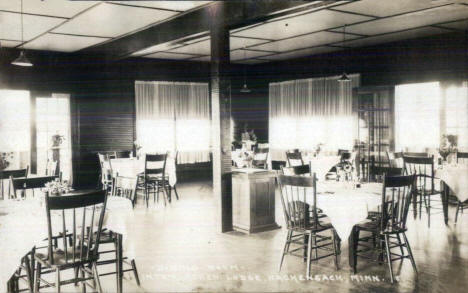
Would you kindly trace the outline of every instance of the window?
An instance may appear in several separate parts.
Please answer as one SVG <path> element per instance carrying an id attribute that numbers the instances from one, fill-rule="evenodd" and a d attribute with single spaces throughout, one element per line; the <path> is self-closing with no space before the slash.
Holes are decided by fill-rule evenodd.
<path id="1" fill-rule="evenodd" d="M 58 169 L 62 174 L 63 180 L 71 180 L 71 159 L 70 110 L 70 102 L 69 95 L 65 94 L 54 94 L 50 97 L 37 97 L 36 102 L 36 118 L 37 140 L 37 174 L 46 174 L 47 161 L 58 161 Z M 54 145 L 52 137 L 57 135 L 61 137 L 60 144 Z"/>

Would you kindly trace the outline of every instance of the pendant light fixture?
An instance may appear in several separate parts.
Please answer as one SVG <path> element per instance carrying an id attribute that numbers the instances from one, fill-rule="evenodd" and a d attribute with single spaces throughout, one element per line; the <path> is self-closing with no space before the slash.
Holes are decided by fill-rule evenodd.
<path id="1" fill-rule="evenodd" d="M 33 66 L 33 65 L 26 56 L 23 49 L 22 51 L 21 49 L 19 57 L 14 60 L 11 64 L 13 65 L 22 66 L 26 66 L 28 67 Z M 20 47 L 22 47 L 24 42 L 24 36 L 23 17 L 23 0 L 21 0 L 21 43 L 22 43 Z"/>
<path id="2" fill-rule="evenodd" d="M 244 74 L 244 83 L 242 89 L 239 91 L 242 93 L 249 93 L 252 91 L 247 87 L 246 82 L 246 66 L 247 65 L 243 64 Z M 245 47 L 243 48 L 244 52 L 244 61 L 246 58 L 246 54 Z"/>
<path id="3" fill-rule="evenodd" d="M 344 53 L 343 51 L 342 59 L 343 73 L 339 79 L 338 78 L 338 82 L 349 82 L 351 81 L 347 75 L 346 73 L 345 66 L 345 58 Z M 345 41 L 346 35 L 346 25 L 344 25 L 343 28 L 343 38 L 342 47 L 344 48 Z"/>

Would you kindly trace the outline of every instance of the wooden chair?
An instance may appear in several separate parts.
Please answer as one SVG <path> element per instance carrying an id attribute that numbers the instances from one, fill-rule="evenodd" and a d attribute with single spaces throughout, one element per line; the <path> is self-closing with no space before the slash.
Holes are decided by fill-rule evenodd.
<path id="1" fill-rule="evenodd" d="M 26 169 L 8 170 L 6 170 L 0 171 L 0 181 L 1 187 L 0 185 L 2 199 L 4 199 L 4 180 L 9 180 L 10 183 L 10 178 L 18 178 L 22 177 L 26 178 L 28 174 L 29 169 L 29 165 Z M 10 196 L 11 192 L 11 187 L 12 186 L 8 185 L 8 196 Z"/>
<path id="2" fill-rule="evenodd" d="M 46 252 L 36 252 L 34 256 L 36 263 L 34 292 L 38 292 L 40 288 L 49 287 L 55 287 L 57 292 L 61 292 L 61 286 L 63 285 L 81 282 L 83 287 L 83 291 L 86 291 L 87 280 L 93 280 L 98 292 L 102 292 L 96 266 L 99 254 L 98 254 L 102 228 L 107 200 L 106 191 L 102 190 L 97 191 L 77 192 L 71 195 L 59 196 L 50 196 L 46 193 L 45 200 L 48 228 L 48 244 Z M 80 272 L 80 277 L 76 277 L 66 280 L 62 280 L 61 275 L 62 271 L 70 269 Z M 52 235 L 56 235 L 60 233 L 63 237 L 63 243 L 59 248 L 55 248 L 52 241 Z M 56 276 L 56 281 L 52 283 L 42 278 L 42 274 L 55 272 Z M 61 228 L 56 228 L 61 232 L 53 231 L 57 226 L 56 221 L 62 222 Z M 72 233 L 72 239 L 71 244 L 66 235 Z M 41 286 L 42 282 L 46 285 Z"/>
<path id="3" fill-rule="evenodd" d="M 139 176 L 138 189 L 143 189 L 145 193 L 145 201 L 148 208 L 149 197 L 149 193 L 153 193 L 155 203 L 156 201 L 156 196 L 159 202 L 159 194 L 162 190 L 163 193 L 164 205 L 166 205 L 168 195 L 167 186 L 168 179 L 165 173 L 166 163 L 167 157 L 167 153 L 163 154 L 145 154 L 145 168 L 143 173 Z"/>
<path id="4" fill-rule="evenodd" d="M 254 167 L 263 169 L 267 169 L 268 165 L 268 157 L 269 149 L 267 148 L 256 148 L 256 149 L 253 156 L 252 165 Z"/>
<path id="5" fill-rule="evenodd" d="M 431 198 L 434 196 L 441 195 L 441 192 L 435 188 L 434 163 L 434 157 L 413 157 L 404 155 L 403 158 L 404 166 L 403 171 L 405 175 L 416 175 L 416 189 L 415 187 L 416 196 L 420 197 L 414 199 L 415 207 L 415 212 L 417 209 L 417 205 L 419 205 L 419 216 L 421 217 L 423 202 L 428 216 L 428 227 L 430 227 L 430 223 L 431 209 L 439 210 L 439 214 L 443 212 L 442 201 L 441 199 L 437 200 Z M 437 205 L 433 203 L 440 203 Z"/>
<path id="6" fill-rule="evenodd" d="M 26 191 L 31 189 L 34 197 L 34 189 L 40 189 L 44 188 L 46 183 L 56 180 L 60 176 L 40 176 L 42 177 L 20 178 L 16 178 L 10 177 L 11 194 L 10 197 L 17 198 L 17 191 L 22 191 L 22 195 L 26 196 Z"/>
<path id="7" fill-rule="evenodd" d="M 135 177 L 127 177 L 121 176 L 117 173 L 116 172 L 113 185 L 113 189 L 111 195 L 113 196 L 117 196 L 124 197 L 130 200 L 131 201 L 133 206 L 135 205 L 136 196 L 137 184 L 137 178 Z"/>
<path id="8" fill-rule="evenodd" d="M 382 213 L 378 219 L 353 226 L 352 237 L 353 257 L 353 270 L 356 275 L 357 258 L 358 256 L 382 263 L 385 254 L 390 274 L 392 284 L 394 280 L 394 274 L 392 264 L 393 261 L 409 258 L 412 264 L 414 270 L 417 274 L 416 264 L 407 238 L 405 232 L 407 231 L 406 222 L 409 209 L 416 184 L 416 175 L 404 176 L 384 177 L 382 196 Z M 368 232 L 373 235 L 377 235 L 379 239 L 379 245 L 369 245 L 367 242 L 371 237 L 364 237 L 360 238 L 360 232 Z M 377 252 L 378 258 L 376 261 L 370 257 L 368 252 Z M 395 248 L 399 248 L 401 254 L 397 254 L 391 250 Z M 404 242 L 402 241 L 401 236 L 403 236 Z M 406 255 L 403 248 L 406 248 Z"/>
<path id="9" fill-rule="evenodd" d="M 133 151 L 127 150 L 123 150 L 125 151 L 116 151 L 114 152 L 115 156 L 115 158 L 130 158 L 130 156 L 132 152 Z"/>
<path id="10" fill-rule="evenodd" d="M 293 151 L 288 151 L 286 152 L 286 156 L 288 164 L 288 166 L 293 167 L 293 166 L 304 165 L 304 163 L 301 152 L 298 151 L 300 150 L 295 150 Z"/>
<path id="11" fill-rule="evenodd" d="M 457 152 L 456 155 L 456 160 L 457 164 L 462 164 L 467 165 L 468 163 L 468 152 Z M 457 199 L 457 206 L 455 218 L 455 223 L 457 223 L 459 213 L 461 212 L 462 214 L 464 209 L 468 208 L 468 201 L 466 201 L 462 202 Z"/>
<path id="12" fill-rule="evenodd" d="M 297 251 L 306 250 L 306 253 L 298 256 L 306 259 L 307 265 L 306 274 L 310 277 L 310 266 L 312 260 L 316 260 L 330 256 L 334 256 L 335 267 L 338 269 L 338 258 L 339 250 L 337 242 L 338 237 L 332 225 L 324 221 L 320 218 L 317 210 L 316 177 L 314 172 L 312 177 L 278 175 L 278 180 L 281 193 L 281 202 L 288 231 L 279 266 L 279 271 L 281 269 L 285 254 L 293 254 Z M 331 231 L 331 236 L 327 236 L 319 234 L 328 230 Z M 319 256 L 318 249 L 327 251 L 327 254 Z M 291 244 L 300 246 L 298 248 L 290 249 Z M 306 198 L 310 198 L 310 204 L 307 203 Z M 312 258 L 312 251 L 314 251 L 314 258 Z"/>
<path id="13" fill-rule="evenodd" d="M 132 203 L 133 207 L 135 203 L 135 196 L 137 185 L 137 178 L 132 178 L 120 176 L 117 173 L 114 179 L 114 187 L 111 196 L 118 196 L 123 197 L 129 199 Z M 119 251 L 118 252 L 117 235 L 115 232 L 109 230 L 103 229 L 101 234 L 100 243 L 101 244 L 100 248 L 102 248 L 102 245 L 111 244 L 115 247 L 111 250 L 99 250 L 98 252 L 99 256 L 110 253 L 115 253 L 115 258 L 105 260 L 101 260 L 97 261 L 97 266 L 113 264 L 116 264 Z M 123 273 L 133 271 L 135 279 L 138 286 L 140 285 L 140 283 L 135 261 L 133 258 L 129 263 L 127 257 L 123 257 L 123 263 L 130 266 L 130 268 L 121 270 Z M 113 272 L 108 272 L 98 275 L 103 276 L 117 274 L 117 271 Z"/>
<path id="14" fill-rule="evenodd" d="M 110 160 L 111 159 L 109 155 L 108 154 L 98 153 L 98 156 L 100 164 L 100 182 L 102 186 L 102 190 L 103 189 L 109 192 L 112 192 L 113 177 L 113 173 L 112 166 Z"/>

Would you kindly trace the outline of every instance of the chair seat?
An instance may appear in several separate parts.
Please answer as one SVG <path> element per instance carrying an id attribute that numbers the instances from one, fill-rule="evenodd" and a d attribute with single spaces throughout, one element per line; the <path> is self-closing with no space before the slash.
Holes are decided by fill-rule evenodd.
<path id="1" fill-rule="evenodd" d="M 328 218 L 326 219 L 320 219 L 318 224 L 316 228 L 315 225 L 316 224 L 312 221 L 311 221 L 307 224 L 305 228 L 297 228 L 293 230 L 304 230 L 314 232 L 319 232 L 324 231 L 329 229 L 333 229 L 333 227 L 331 223 L 329 222 Z"/>
<path id="2" fill-rule="evenodd" d="M 36 252 L 35 256 L 34 256 L 36 260 L 42 263 L 42 264 L 53 268 L 58 267 L 65 267 L 69 266 L 72 267 L 76 266 L 76 264 L 80 262 L 80 248 L 79 246 L 75 248 L 75 258 L 73 261 L 73 248 L 67 248 L 68 258 L 68 263 L 66 256 L 65 251 L 61 249 L 57 249 L 53 251 L 54 264 L 50 263 L 50 259 L 47 251 L 41 252 Z M 97 260 L 97 257 L 93 257 L 93 253 L 90 253 L 90 257 L 83 260 L 82 263 L 88 263 Z M 85 246 L 83 246 L 83 255 L 86 255 L 88 252 L 88 248 Z"/>
<path id="3" fill-rule="evenodd" d="M 380 221 L 378 220 L 369 220 L 371 221 L 366 221 L 356 224 L 355 227 L 356 227 L 360 230 L 362 230 L 372 232 L 377 232 L 380 228 Z"/>

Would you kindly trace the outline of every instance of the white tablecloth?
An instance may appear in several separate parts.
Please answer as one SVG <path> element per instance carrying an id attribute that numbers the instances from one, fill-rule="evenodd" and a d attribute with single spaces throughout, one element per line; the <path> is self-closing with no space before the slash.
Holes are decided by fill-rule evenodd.
<path id="1" fill-rule="evenodd" d="M 44 240 L 47 236 L 47 221 L 45 207 L 40 201 L 40 197 L 36 195 L 35 199 L 29 199 L 20 201 L 12 200 L 8 200 L 0 201 L 0 292 L 6 292 L 6 284 L 20 264 L 21 258 L 29 252 L 36 245 L 44 246 L 48 244 Z M 126 256 L 132 259 L 134 255 L 133 242 L 134 237 L 131 236 L 133 217 L 133 209 L 130 200 L 120 197 L 108 197 L 107 207 L 105 221 L 103 227 L 123 235 L 123 246 Z"/>
<path id="2" fill-rule="evenodd" d="M 120 158 L 116 159 L 112 159 L 110 160 L 114 176 L 117 172 L 119 176 L 130 177 L 135 177 L 140 173 L 144 172 L 145 166 L 145 162 L 144 158 L 137 159 L 135 158 Z M 165 172 L 169 178 L 169 185 L 174 186 L 177 181 L 176 172 L 175 159 L 168 156 L 166 162 Z M 152 165 L 151 167 L 154 168 L 162 167 L 162 163 L 160 163 L 161 166 Z"/>
<path id="3" fill-rule="evenodd" d="M 464 201 L 468 200 L 468 166 L 464 165 L 452 166 L 448 165 L 443 167 L 443 169 L 437 169 L 435 175 L 437 177 L 444 181 L 447 186 L 451 189 L 460 201 Z"/>
<path id="4" fill-rule="evenodd" d="M 306 157 L 306 162 L 310 162 L 312 172 L 315 172 L 317 177 L 319 181 L 321 181 L 325 180 L 325 177 L 329 170 L 340 162 L 341 157 L 339 156 L 319 156 L 317 157 Z"/>
<path id="5" fill-rule="evenodd" d="M 381 203 L 381 199 L 382 185 L 378 183 L 373 183 L 363 184 L 361 188 L 353 188 L 351 184 L 345 182 L 341 183 L 319 183 L 317 187 L 317 207 L 323 210 L 330 220 L 337 233 L 343 241 L 347 240 L 354 225 L 366 220 L 369 211 L 376 211 Z M 307 201 L 311 205 L 313 200 L 310 196 Z"/>

